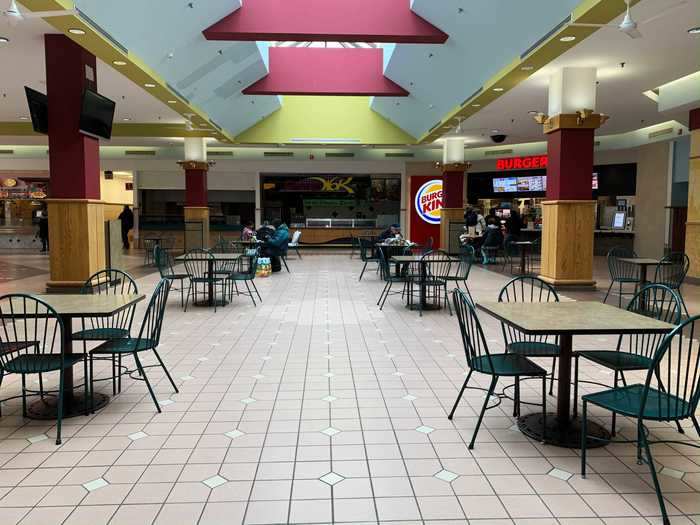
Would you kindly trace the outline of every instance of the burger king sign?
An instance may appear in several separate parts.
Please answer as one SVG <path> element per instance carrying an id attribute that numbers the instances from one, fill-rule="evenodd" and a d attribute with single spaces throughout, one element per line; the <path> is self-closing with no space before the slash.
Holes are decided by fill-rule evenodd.
<path id="1" fill-rule="evenodd" d="M 427 182 L 418 189 L 415 199 L 415 208 L 418 215 L 425 222 L 435 225 L 440 224 L 441 220 L 441 212 L 443 205 L 443 182 L 439 179 L 435 179 Z"/>

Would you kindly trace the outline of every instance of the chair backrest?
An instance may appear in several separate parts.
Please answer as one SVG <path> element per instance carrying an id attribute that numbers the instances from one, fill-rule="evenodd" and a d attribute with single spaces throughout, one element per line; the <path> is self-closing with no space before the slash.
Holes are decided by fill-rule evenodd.
<path id="1" fill-rule="evenodd" d="M 476 312 L 475 307 L 468 297 L 465 292 L 459 289 L 454 289 L 452 295 L 455 314 L 458 319 L 464 349 L 468 365 L 472 369 L 480 369 L 479 362 L 485 359 L 488 363 L 489 368 L 493 371 L 493 367 L 485 336 Z"/>
<path id="2" fill-rule="evenodd" d="M 665 337 L 661 342 L 653 357 L 652 363 L 647 375 L 641 403 L 641 412 L 653 410 L 665 415 L 668 420 L 688 418 L 695 415 L 700 399 L 700 336 L 700 316 L 695 316 L 685 321 Z M 649 396 L 649 388 L 652 386 L 660 391 L 662 386 L 668 396 Z"/>
<path id="3" fill-rule="evenodd" d="M 361 260 L 366 261 L 372 259 L 373 242 L 368 239 L 362 238 L 359 239 L 360 247 L 360 252 Z"/>
<path id="4" fill-rule="evenodd" d="M 426 267 L 426 274 L 435 278 L 444 278 L 450 275 L 450 271 L 452 263 L 450 255 L 446 252 L 442 250 L 437 250 L 426 253 L 422 257 L 422 262 Z"/>
<path id="5" fill-rule="evenodd" d="M 516 244 L 517 239 L 514 235 L 508 234 L 504 239 L 504 252 L 507 257 L 516 257 L 520 255 L 520 246 Z"/>
<path id="6" fill-rule="evenodd" d="M 289 244 L 296 245 L 299 243 L 302 233 L 300 230 L 296 230 L 293 234 L 292 236 L 291 243 Z"/>
<path id="7" fill-rule="evenodd" d="M 541 279 L 531 276 L 519 276 L 510 280 L 501 290 L 498 297 L 498 302 L 513 303 L 540 303 L 559 302 L 559 296 L 553 287 Z M 501 323 L 502 330 L 504 338 L 507 344 L 518 342 L 547 342 L 551 336 L 535 335 L 526 334 L 505 323 Z"/>
<path id="8" fill-rule="evenodd" d="M 620 261 L 621 258 L 634 258 L 638 256 L 634 250 L 624 247 L 614 247 L 607 253 L 607 261 L 611 279 L 615 280 L 627 278 L 637 278 L 639 275 L 639 269 L 634 265 Z"/>
<path id="9" fill-rule="evenodd" d="M 0 368 L 4 368 L 7 363 L 22 354 L 60 354 L 62 361 L 64 355 L 62 351 L 64 325 L 61 319 L 53 308 L 46 303 L 34 297 L 23 294 L 11 294 L 0 297 Z"/>
<path id="10" fill-rule="evenodd" d="M 464 245 L 460 247 L 459 261 L 457 265 L 452 265 L 456 268 L 455 272 L 455 276 L 466 281 L 468 278 L 475 259 L 475 251 L 473 246 L 469 245 Z"/>
<path id="11" fill-rule="evenodd" d="M 159 271 L 161 278 L 165 278 L 170 276 L 174 274 L 173 265 L 173 260 L 172 256 L 169 251 L 162 247 L 157 244 L 154 248 L 154 260 L 157 267 Z"/>
<path id="12" fill-rule="evenodd" d="M 209 271 L 209 261 L 215 257 L 207 250 L 199 249 L 193 249 L 185 255 L 184 263 L 188 276 L 192 279 L 203 279 L 209 277 L 213 277 L 208 275 Z"/>
<path id="13" fill-rule="evenodd" d="M 658 284 L 647 285 L 633 297 L 626 310 L 677 326 L 682 320 L 682 303 L 677 293 L 667 286 Z M 649 358 L 653 356 L 659 345 L 664 338 L 664 334 L 633 334 L 619 336 L 617 349 Z"/>
<path id="14" fill-rule="evenodd" d="M 427 254 L 433 250 L 434 242 L 434 238 L 431 236 L 426 239 L 426 241 L 423 246 L 422 249 L 423 254 Z"/>
<path id="15" fill-rule="evenodd" d="M 656 267 L 654 282 L 665 285 L 676 290 L 680 288 L 688 272 L 690 264 L 690 259 L 685 253 L 679 252 L 675 252 L 665 256 Z"/>
<path id="16" fill-rule="evenodd" d="M 138 337 L 139 342 L 138 345 L 141 346 L 141 341 L 146 342 L 146 346 L 154 348 L 158 346 L 160 339 L 163 320 L 168 297 L 172 284 L 170 280 L 166 279 L 161 279 L 157 285 L 149 301 L 141 326 Z"/>
<path id="17" fill-rule="evenodd" d="M 138 294 L 138 288 L 134 279 L 127 273 L 121 270 L 115 269 L 106 269 L 95 273 L 85 281 L 80 291 L 81 294 L 105 295 L 117 295 Z M 136 303 L 127 308 L 109 317 L 91 317 L 82 319 L 83 329 L 87 328 L 98 329 L 115 329 L 130 330 L 136 307 Z"/>

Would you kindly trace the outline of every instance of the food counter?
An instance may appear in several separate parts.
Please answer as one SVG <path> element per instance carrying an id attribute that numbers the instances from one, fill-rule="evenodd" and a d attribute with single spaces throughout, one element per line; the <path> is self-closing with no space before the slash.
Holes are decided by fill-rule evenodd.
<path id="1" fill-rule="evenodd" d="M 388 226 L 377 226 L 377 220 L 371 219 L 328 219 L 308 219 L 303 223 L 294 223 L 290 225 L 290 232 L 297 230 L 302 231 L 301 243 L 305 245 L 333 245 L 337 246 L 350 245 L 353 238 L 366 235 L 377 236 Z"/>
<path id="2" fill-rule="evenodd" d="M 609 251 L 614 247 L 622 247 L 634 250 L 634 239 L 635 235 L 634 231 L 622 230 L 604 230 L 598 229 L 594 231 L 594 256 L 606 256 Z M 541 237 L 542 229 L 521 229 L 521 238 L 524 240 L 532 240 Z"/>

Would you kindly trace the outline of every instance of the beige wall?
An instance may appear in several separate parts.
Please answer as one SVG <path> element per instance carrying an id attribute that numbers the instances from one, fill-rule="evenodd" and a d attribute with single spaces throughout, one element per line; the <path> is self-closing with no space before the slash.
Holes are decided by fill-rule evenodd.
<path id="1" fill-rule="evenodd" d="M 664 246 L 666 230 L 666 211 L 669 170 L 669 143 L 659 143 L 644 146 L 638 149 L 638 153 L 635 225 L 635 250 L 640 256 L 658 258 L 664 256 Z"/>
<path id="2" fill-rule="evenodd" d="M 129 190 L 126 190 L 126 180 L 116 177 L 110 180 L 105 179 L 104 174 L 101 174 L 101 178 L 100 182 L 101 188 L 101 200 L 110 204 L 133 204 L 133 191 Z"/>

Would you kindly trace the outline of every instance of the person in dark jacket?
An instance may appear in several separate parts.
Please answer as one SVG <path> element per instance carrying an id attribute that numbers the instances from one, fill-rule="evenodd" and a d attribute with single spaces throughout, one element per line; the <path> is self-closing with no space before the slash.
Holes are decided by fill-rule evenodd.
<path id="1" fill-rule="evenodd" d="M 42 248 L 41 252 L 44 253 L 49 250 L 49 226 L 47 209 L 43 208 L 38 216 L 38 228 L 39 226 L 38 236 L 42 243 Z"/>
<path id="2" fill-rule="evenodd" d="M 380 234 L 378 238 L 379 241 L 385 241 L 389 239 L 393 239 L 397 237 L 397 235 L 401 237 L 401 229 L 399 224 L 394 224 Z"/>
<path id="3" fill-rule="evenodd" d="M 519 213 L 516 209 L 511 209 L 510 217 L 506 219 L 506 223 L 505 225 L 507 233 L 513 236 L 514 240 L 518 240 L 521 232 L 522 226 L 522 219 Z"/>
<path id="4" fill-rule="evenodd" d="M 128 235 L 130 230 L 134 228 L 134 215 L 132 211 L 127 204 L 125 205 L 122 212 L 118 217 L 121 221 L 121 228 L 122 240 L 124 249 L 128 250 L 130 248 Z"/>
<path id="5" fill-rule="evenodd" d="M 495 219 L 492 218 L 488 220 L 486 232 L 484 235 L 483 242 L 481 246 L 481 251 L 483 260 L 483 264 L 488 264 L 497 262 L 494 256 L 497 249 L 503 245 L 503 237 L 500 228 Z"/>
<path id="6" fill-rule="evenodd" d="M 274 220 L 272 226 L 274 227 L 274 231 L 265 244 L 265 254 L 271 258 L 271 265 L 273 273 L 281 271 L 281 264 L 280 257 L 286 256 L 288 250 L 289 236 L 289 230 L 286 224 L 283 223 L 279 220 Z"/>
<path id="7" fill-rule="evenodd" d="M 273 235 L 275 231 L 274 227 L 270 225 L 268 221 L 265 221 L 261 227 L 257 230 L 256 234 L 256 238 L 261 241 L 265 241 L 269 239 Z"/>

